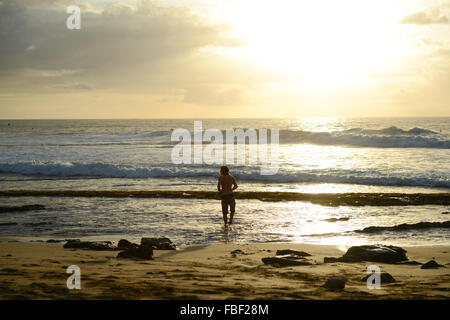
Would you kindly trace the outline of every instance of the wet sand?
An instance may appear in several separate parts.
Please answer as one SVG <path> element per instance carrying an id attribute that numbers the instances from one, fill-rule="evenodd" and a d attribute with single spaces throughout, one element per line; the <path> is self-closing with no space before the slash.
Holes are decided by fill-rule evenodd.
<path id="1" fill-rule="evenodd" d="M 424 263 L 433 258 L 446 268 L 422 269 L 417 265 L 397 265 L 367 262 L 355 263 L 322 263 L 325 256 L 338 257 L 345 253 L 347 247 L 287 243 L 229 244 L 215 244 L 203 247 L 194 246 L 174 251 L 154 250 L 154 260 L 125 260 L 116 258 L 118 251 L 98 251 L 74 249 L 64 249 L 62 243 L 26 242 L 16 242 L 6 239 L 0 239 L 0 299 L 450 299 L 450 246 L 420 247 L 405 247 L 409 259 Z M 305 251 L 312 255 L 308 259 L 313 265 L 280 268 L 264 265 L 260 259 L 264 257 L 274 257 L 277 249 L 291 249 Z M 389 272 L 398 282 L 382 285 L 380 289 L 368 289 L 365 282 L 360 280 L 366 275 L 367 266 L 377 264 L 383 272 Z M 78 265 L 81 270 L 81 290 L 69 290 L 66 286 L 67 275 L 66 268 L 71 265 Z M 341 291 L 331 291 L 323 287 L 326 280 L 334 276 L 347 278 L 346 288 Z M 244 254 L 230 254 L 237 249 L 243 250 Z"/>

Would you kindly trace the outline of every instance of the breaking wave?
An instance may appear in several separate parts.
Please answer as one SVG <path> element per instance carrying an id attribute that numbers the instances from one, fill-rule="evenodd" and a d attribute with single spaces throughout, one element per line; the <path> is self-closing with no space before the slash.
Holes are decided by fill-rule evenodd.
<path id="1" fill-rule="evenodd" d="M 388 128 L 378 129 L 351 128 L 347 130 L 337 131 L 325 131 L 321 132 L 311 131 L 280 129 L 279 134 L 279 144 L 307 144 L 331 146 L 341 146 L 383 148 L 427 148 L 450 149 L 450 139 L 449 135 L 418 127 L 406 130 L 393 126 Z M 179 137 L 174 136 L 174 141 L 170 141 L 172 131 L 166 130 L 142 133 L 100 134 L 87 134 L 59 137 L 58 135 L 52 136 L 39 136 L 38 140 L 28 136 L 0 141 L 0 146 L 7 147 L 31 147 L 44 146 L 49 147 L 56 146 L 79 147 L 77 146 L 99 147 L 113 145 L 117 146 L 126 145 L 157 145 L 161 147 L 170 147 L 180 142 Z M 222 130 L 223 141 L 226 142 L 226 131 Z M 191 143 L 194 143 L 193 132 L 191 132 Z M 268 130 L 268 142 L 271 138 L 270 130 Z M 246 132 L 248 128 L 239 128 Z M 205 145 L 212 141 L 203 141 Z M 250 143 L 247 136 L 245 143 Z M 260 130 L 256 129 L 257 136 Z"/>
<path id="2" fill-rule="evenodd" d="M 414 128 L 409 130 L 405 130 L 395 127 L 390 127 L 378 130 L 371 130 L 359 128 L 354 128 L 342 131 L 322 132 L 297 131 L 287 130 L 280 130 L 280 143 L 305 143 L 321 145 L 339 145 L 361 147 L 390 148 L 429 148 L 450 149 L 450 140 L 438 133 L 430 130 L 419 128 Z"/>
<path id="3" fill-rule="evenodd" d="M 217 178 L 217 165 L 185 165 L 161 164 L 156 167 L 123 165 L 104 163 L 61 162 L 57 161 L 34 161 L 32 162 L 6 163 L 0 164 L 0 173 L 19 174 L 29 176 L 38 176 L 68 178 L 78 177 L 83 178 L 95 177 L 102 178 Z M 369 185 L 388 186 L 413 186 L 443 188 L 450 188 L 450 178 L 443 176 L 423 176 L 413 177 L 407 174 L 387 175 L 380 171 L 332 169 L 305 170 L 299 171 L 288 171 L 281 168 L 277 174 L 265 176 L 260 174 L 260 166 L 234 166 L 234 172 L 238 172 L 235 176 L 242 181 L 285 183 L 335 183 Z"/>

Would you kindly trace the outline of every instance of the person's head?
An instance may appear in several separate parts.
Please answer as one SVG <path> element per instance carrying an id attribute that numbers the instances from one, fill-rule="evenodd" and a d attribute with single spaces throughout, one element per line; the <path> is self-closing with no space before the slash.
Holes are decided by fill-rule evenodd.
<path id="1" fill-rule="evenodd" d="M 220 169 L 220 174 L 223 175 L 228 175 L 229 173 L 229 168 L 226 166 L 222 166 Z"/>

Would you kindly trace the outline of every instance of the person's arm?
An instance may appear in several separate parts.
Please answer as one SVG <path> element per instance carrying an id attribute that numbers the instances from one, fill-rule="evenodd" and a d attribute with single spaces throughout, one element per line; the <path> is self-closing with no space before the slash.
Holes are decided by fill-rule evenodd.
<path id="1" fill-rule="evenodd" d="M 234 190 L 238 188 L 238 186 L 234 177 L 233 178 L 233 185 L 232 190 Z"/>
<path id="2" fill-rule="evenodd" d="M 220 177 L 219 177 L 217 186 L 218 192 L 221 192 L 221 184 Z"/>

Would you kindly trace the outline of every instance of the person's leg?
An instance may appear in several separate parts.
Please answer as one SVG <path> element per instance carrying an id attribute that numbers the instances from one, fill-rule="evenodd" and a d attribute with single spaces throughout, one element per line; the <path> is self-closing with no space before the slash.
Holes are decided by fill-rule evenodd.
<path id="1" fill-rule="evenodd" d="M 223 198 L 221 202 L 222 207 L 223 219 L 225 226 L 227 223 L 228 206 L 228 204 Z"/>
<path id="2" fill-rule="evenodd" d="M 233 196 L 230 201 L 230 219 L 229 224 L 232 224 L 233 219 L 235 211 L 235 200 Z"/>

